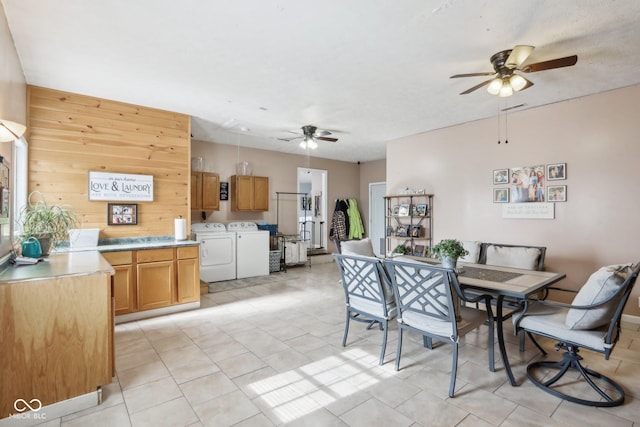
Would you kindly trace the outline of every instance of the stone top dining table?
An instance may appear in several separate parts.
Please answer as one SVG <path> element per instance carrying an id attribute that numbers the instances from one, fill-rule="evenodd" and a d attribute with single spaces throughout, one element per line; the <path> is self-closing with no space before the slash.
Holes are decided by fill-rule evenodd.
<path id="1" fill-rule="evenodd" d="M 496 324 L 499 348 L 506 372 L 511 385 L 517 385 L 513 375 L 506 351 L 504 339 L 503 323 L 512 313 L 505 315 L 503 304 L 505 297 L 520 300 L 526 299 L 551 286 L 567 276 L 563 273 L 520 269 L 482 264 L 477 264 L 458 262 L 457 274 L 459 283 L 463 290 L 469 289 L 479 293 L 491 295 L 496 301 Z M 440 264 L 438 260 L 430 258 L 407 256 L 412 259 L 432 264 Z"/>

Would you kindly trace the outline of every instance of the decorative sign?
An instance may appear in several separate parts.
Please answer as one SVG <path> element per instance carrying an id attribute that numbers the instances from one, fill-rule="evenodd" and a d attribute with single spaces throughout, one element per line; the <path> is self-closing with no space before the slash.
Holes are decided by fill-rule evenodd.
<path id="1" fill-rule="evenodd" d="M 502 218 L 515 219 L 554 219 L 554 203 L 510 203 L 502 205 Z"/>
<path id="2" fill-rule="evenodd" d="M 220 182 L 220 199 L 221 201 L 225 201 L 229 199 L 229 183 L 227 182 Z"/>
<path id="3" fill-rule="evenodd" d="M 140 175 L 89 171 L 89 200 L 95 201 L 102 200 L 131 201 L 153 201 L 153 175 Z"/>

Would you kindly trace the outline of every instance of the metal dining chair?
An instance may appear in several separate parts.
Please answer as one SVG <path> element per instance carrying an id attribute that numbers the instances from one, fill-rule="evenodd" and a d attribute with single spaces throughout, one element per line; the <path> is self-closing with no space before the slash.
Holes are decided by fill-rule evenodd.
<path id="1" fill-rule="evenodd" d="M 396 317 L 397 309 L 388 276 L 380 259 L 373 257 L 337 254 L 333 254 L 341 276 L 341 283 L 345 292 L 346 320 L 342 346 L 345 347 L 351 320 L 369 323 L 368 328 L 378 323 L 383 332 L 383 338 L 379 364 L 383 365 L 388 333 L 388 322 Z"/>
<path id="2" fill-rule="evenodd" d="M 538 387 L 548 393 L 565 400 L 580 404 L 598 407 L 610 407 L 624 404 L 625 392 L 621 385 L 610 378 L 580 364 L 583 358 L 578 354 L 581 348 L 601 353 L 607 361 L 619 338 L 621 330 L 620 325 L 622 313 L 636 281 L 640 268 L 639 264 L 603 267 L 594 273 L 579 291 L 571 304 L 567 304 L 546 300 L 525 300 L 523 311 L 512 318 L 517 333 L 525 331 L 528 335 L 536 335 L 549 338 L 556 341 L 555 349 L 564 351 L 562 361 L 537 361 L 527 365 L 527 377 Z M 566 375 L 570 378 L 571 389 L 575 390 L 576 375 L 591 388 L 593 397 L 571 395 L 560 380 Z M 543 355 L 548 354 L 534 338 L 533 341 Z"/>
<path id="3" fill-rule="evenodd" d="M 399 370 L 404 330 L 415 332 L 430 340 L 436 340 L 453 346 L 452 369 L 449 391 L 449 397 L 454 396 L 458 357 L 458 344 L 461 337 L 487 321 L 487 312 L 460 305 L 459 300 L 466 300 L 461 291 L 456 275 L 453 270 L 415 261 L 398 259 L 385 259 L 385 265 L 390 276 L 398 311 L 397 321 L 398 327 L 398 342 L 395 369 Z M 490 297 L 481 295 L 478 299 L 484 301 L 488 313 L 491 313 Z M 491 319 L 490 329 L 494 329 Z M 493 346 L 489 346 L 492 353 Z"/>

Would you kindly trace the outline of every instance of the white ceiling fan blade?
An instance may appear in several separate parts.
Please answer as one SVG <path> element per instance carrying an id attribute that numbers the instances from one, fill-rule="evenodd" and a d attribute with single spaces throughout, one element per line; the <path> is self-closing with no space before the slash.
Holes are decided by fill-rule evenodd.
<path id="1" fill-rule="evenodd" d="M 516 45 L 513 49 L 506 61 L 505 65 L 507 68 L 514 69 L 518 67 L 528 58 L 535 48 L 534 46 L 522 45 Z"/>

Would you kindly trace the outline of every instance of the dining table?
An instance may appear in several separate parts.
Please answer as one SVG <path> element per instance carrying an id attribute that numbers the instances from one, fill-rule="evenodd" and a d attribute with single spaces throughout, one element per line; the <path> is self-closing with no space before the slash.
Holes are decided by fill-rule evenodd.
<path id="1" fill-rule="evenodd" d="M 499 348 L 507 376 L 512 386 L 517 386 L 507 355 L 504 336 L 503 322 L 513 314 L 513 310 L 505 311 L 505 297 L 510 301 L 519 301 L 530 298 L 566 277 L 565 273 L 521 269 L 483 264 L 465 263 L 458 261 L 456 271 L 459 284 L 463 291 L 470 290 L 478 294 L 490 295 L 496 302 L 495 322 Z M 439 260 L 429 258 L 409 256 L 410 258 L 432 264 L 440 264 Z"/>

